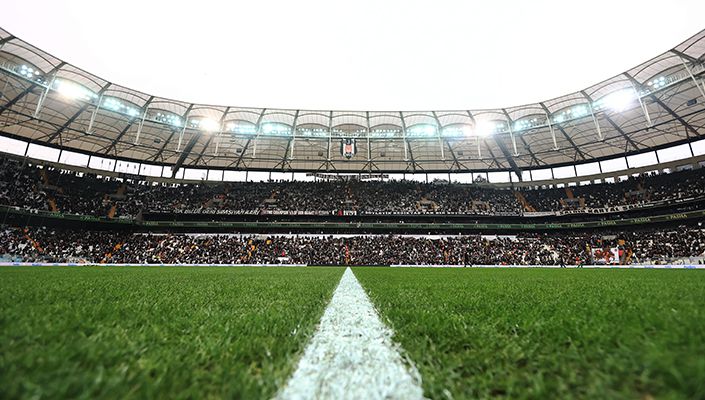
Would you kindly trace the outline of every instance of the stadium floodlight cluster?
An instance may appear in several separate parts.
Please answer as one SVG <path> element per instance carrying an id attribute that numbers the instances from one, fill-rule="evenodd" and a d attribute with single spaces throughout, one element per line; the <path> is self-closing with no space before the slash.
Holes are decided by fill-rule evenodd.
<path id="1" fill-rule="evenodd" d="M 280 124 L 270 123 L 266 123 L 262 125 L 262 133 L 269 135 L 289 135 L 290 131 L 289 127 Z"/>
<path id="2" fill-rule="evenodd" d="M 535 118 L 516 121 L 514 125 L 514 130 L 516 131 L 520 131 L 530 129 L 533 127 L 541 125 L 540 124 L 538 118 L 535 117 Z"/>
<path id="3" fill-rule="evenodd" d="M 154 117 L 155 122 L 158 122 L 163 124 L 170 125 L 176 127 L 181 127 L 182 123 L 181 118 L 175 115 L 158 112 Z"/>
<path id="4" fill-rule="evenodd" d="M 192 119 L 190 122 L 190 126 L 193 128 L 199 129 L 206 132 L 217 132 L 220 128 L 220 124 L 216 121 L 209 118 L 203 118 L 199 119 Z"/>
<path id="5" fill-rule="evenodd" d="M 655 90 L 665 86 L 667 83 L 666 77 L 662 76 L 657 79 L 652 80 L 647 82 L 647 85 Z"/>
<path id="6" fill-rule="evenodd" d="M 7 104 L 0 104 L 0 123 L 6 126 L 0 134 L 39 145 L 60 146 L 65 150 L 138 163 L 159 163 L 166 166 L 221 169 L 225 168 L 308 172 L 323 169 L 341 172 L 470 172 L 512 171 L 520 178 L 522 170 L 540 167 L 571 165 L 627 155 L 689 142 L 705 124 L 705 85 L 701 82 L 705 67 L 700 61 L 705 53 L 705 30 L 672 49 L 619 75 L 575 93 L 532 104 L 496 109 L 431 111 L 324 111 L 214 106 L 194 104 L 149 95 L 108 82 L 68 64 L 0 30 L 0 78 Z M 11 122 L 30 114 L 36 122 L 18 124 Z M 343 153 L 341 144 L 347 141 L 352 150 Z M 87 128 L 80 123 L 90 120 Z"/>
<path id="7" fill-rule="evenodd" d="M 474 134 L 480 136 L 488 136 L 497 133 L 506 131 L 507 125 L 501 122 L 491 121 L 478 121 L 474 129 L 467 130 L 469 134 Z"/>
<path id="8" fill-rule="evenodd" d="M 256 133 L 256 128 L 254 125 L 248 124 L 239 124 L 232 122 L 231 122 L 227 124 L 227 128 L 230 132 L 242 134 L 251 135 Z"/>
<path id="9" fill-rule="evenodd" d="M 109 97 L 104 99 L 103 100 L 102 107 L 109 110 L 121 113 L 130 117 L 137 117 L 141 112 L 136 108 L 125 104 L 116 98 Z"/>
<path id="10" fill-rule="evenodd" d="M 639 97 L 634 89 L 624 89 L 607 95 L 601 99 L 592 104 L 593 110 L 603 110 L 608 109 L 615 112 L 621 112 L 627 109 Z"/>
<path id="11" fill-rule="evenodd" d="M 431 125 L 419 125 L 412 127 L 407 130 L 407 134 L 411 136 L 431 136 L 436 135 L 438 131 L 438 127 Z"/>
<path id="12" fill-rule="evenodd" d="M 328 131 L 327 129 L 319 128 L 297 128 L 297 134 L 306 137 L 306 136 L 311 137 L 327 137 L 328 135 Z"/>
<path id="13" fill-rule="evenodd" d="M 93 102 L 98 99 L 98 95 L 85 87 L 73 81 L 64 79 L 57 79 L 54 83 L 54 89 L 64 97 L 70 100 L 78 100 L 90 102 Z"/>
<path id="14" fill-rule="evenodd" d="M 21 65 L 19 73 L 23 76 L 29 79 L 36 79 L 41 75 L 40 71 L 28 66 L 23 64 L 24 65 Z"/>

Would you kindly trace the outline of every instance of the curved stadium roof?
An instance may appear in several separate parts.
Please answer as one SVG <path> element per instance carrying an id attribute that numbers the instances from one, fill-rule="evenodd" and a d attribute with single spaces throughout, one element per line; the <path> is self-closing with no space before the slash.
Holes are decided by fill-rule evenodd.
<path id="1" fill-rule="evenodd" d="M 577 92 L 537 103 L 498 109 L 439 111 L 353 111 L 250 108 L 196 104 L 163 98 L 113 84 L 63 61 L 0 29 L 0 135 L 20 139 L 38 144 L 105 157 L 176 167 L 233 169 L 240 170 L 372 172 L 418 172 L 517 171 L 550 166 L 569 165 L 658 149 L 700 138 L 705 124 L 705 29 L 672 49 L 625 72 Z M 355 140 L 356 152 L 349 160 L 341 154 L 341 141 L 348 138 Z"/>

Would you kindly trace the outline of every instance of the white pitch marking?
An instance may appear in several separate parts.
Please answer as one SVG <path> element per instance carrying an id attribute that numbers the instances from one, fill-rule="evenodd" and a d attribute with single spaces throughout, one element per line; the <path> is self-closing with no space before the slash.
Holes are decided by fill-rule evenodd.
<path id="1" fill-rule="evenodd" d="M 346 268 L 329 304 L 325 310 L 315 334 L 305 350 L 296 370 L 282 390 L 274 398 L 278 400 L 337 399 L 423 399 L 420 375 L 410 362 L 405 363 L 396 346 L 391 339 L 393 332 L 383 324 L 364 290 L 355 277 L 350 268 Z"/>

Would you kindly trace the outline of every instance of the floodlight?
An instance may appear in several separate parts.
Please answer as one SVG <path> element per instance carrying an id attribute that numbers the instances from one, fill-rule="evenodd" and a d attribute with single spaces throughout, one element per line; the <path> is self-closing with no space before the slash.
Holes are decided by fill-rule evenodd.
<path id="1" fill-rule="evenodd" d="M 92 97 L 96 97 L 96 95 L 78 84 L 74 83 L 70 81 L 62 80 L 57 80 L 56 85 L 56 90 L 65 97 L 72 99 L 80 99 L 87 100 Z"/>
<path id="2" fill-rule="evenodd" d="M 493 123 L 485 121 L 478 121 L 476 126 L 475 128 L 475 132 L 477 136 L 488 136 L 494 133 L 495 129 L 495 125 Z"/>
<path id="3" fill-rule="evenodd" d="M 116 100 L 111 98 L 108 98 L 103 101 L 103 107 L 113 111 L 119 111 L 122 106 L 120 102 Z"/>
<path id="4" fill-rule="evenodd" d="M 577 118 L 580 117 L 587 115 L 588 113 L 587 107 L 583 105 L 580 105 L 573 108 L 573 117 Z"/>
<path id="5" fill-rule="evenodd" d="M 206 118 L 199 120 L 199 128 L 200 128 L 205 131 L 209 132 L 213 132 L 219 130 L 219 123 L 211 119 Z"/>
<path id="6" fill-rule="evenodd" d="M 610 94 L 606 96 L 602 99 L 602 103 L 607 107 L 615 111 L 619 112 L 623 111 L 631 105 L 636 98 L 636 92 L 632 89 L 624 89 Z"/>
<path id="7" fill-rule="evenodd" d="M 167 122 L 172 125 L 177 127 L 181 127 L 182 124 L 181 119 L 180 117 L 172 115 L 169 115 L 167 118 Z"/>

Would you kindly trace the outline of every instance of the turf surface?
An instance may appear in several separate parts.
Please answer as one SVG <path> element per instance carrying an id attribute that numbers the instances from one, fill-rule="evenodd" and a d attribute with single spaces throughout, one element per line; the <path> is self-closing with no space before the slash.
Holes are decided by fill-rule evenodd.
<path id="1" fill-rule="evenodd" d="M 705 398 L 705 271 L 622 270 L 474 269 L 429 269 L 355 268 L 354 272 L 382 315 L 396 332 L 395 337 L 421 372 L 425 394 L 432 398 L 547 398 L 634 399 Z"/>
<path id="2" fill-rule="evenodd" d="M 287 380 L 344 271 L 340 268 L 287 268 L 59 267 L 7 267 L 0 270 L 0 398 L 268 398 Z"/>

